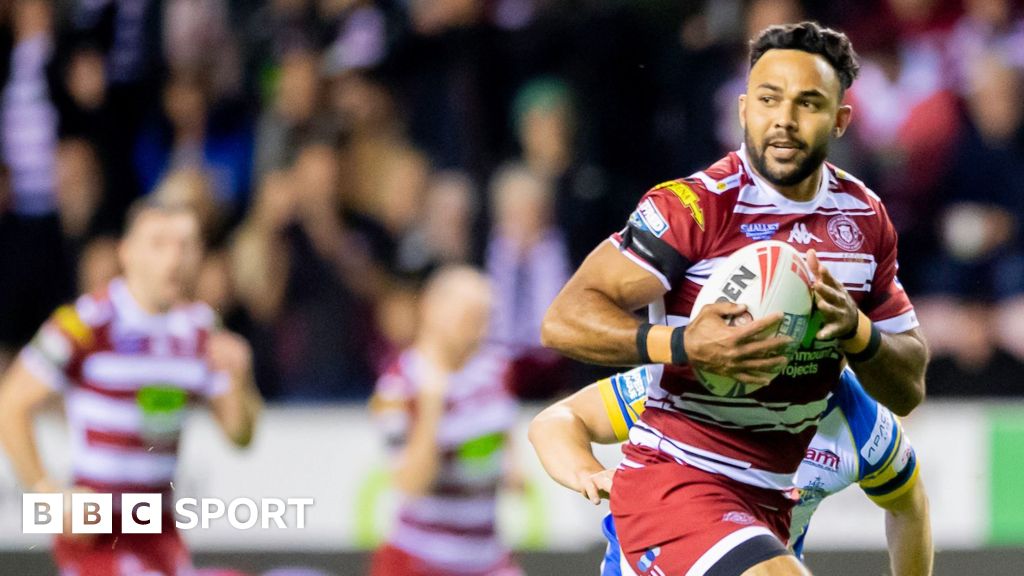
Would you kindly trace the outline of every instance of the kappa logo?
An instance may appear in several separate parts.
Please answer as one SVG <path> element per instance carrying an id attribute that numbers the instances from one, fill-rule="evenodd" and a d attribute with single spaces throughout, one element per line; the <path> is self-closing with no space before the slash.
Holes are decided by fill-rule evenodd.
<path id="1" fill-rule="evenodd" d="M 860 249 L 864 242 L 864 235 L 854 221 L 846 215 L 840 214 L 830 219 L 827 225 L 827 230 L 830 237 L 838 247 L 846 251 L 856 251 Z"/>
<path id="2" fill-rule="evenodd" d="M 793 243 L 793 242 L 806 245 L 812 242 L 823 242 L 823 240 L 809 231 L 805 223 L 797 222 L 793 226 L 788 239 L 788 242 Z"/>

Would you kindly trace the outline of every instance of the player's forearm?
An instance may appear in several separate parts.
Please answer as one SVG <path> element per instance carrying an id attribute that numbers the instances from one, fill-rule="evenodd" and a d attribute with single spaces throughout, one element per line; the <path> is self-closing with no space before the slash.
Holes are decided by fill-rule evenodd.
<path id="1" fill-rule="evenodd" d="M 31 412 L 17 409 L 17 407 L 5 402 L 4 394 L 0 391 L 0 438 L 14 472 L 23 487 L 28 490 L 35 490 L 47 476 L 36 447 L 33 428 L 33 416 Z"/>
<path id="2" fill-rule="evenodd" d="M 444 398 L 442 394 L 420 393 L 416 415 L 409 433 L 408 439 L 402 453 L 395 477 L 396 486 L 403 492 L 410 495 L 422 495 L 429 491 L 434 484 L 440 469 L 440 450 L 437 440 L 437 433 L 444 411 Z"/>
<path id="3" fill-rule="evenodd" d="M 891 569 L 893 576 L 928 576 L 932 575 L 933 555 L 933 547 L 928 502 L 924 493 L 923 484 L 919 481 L 912 490 L 903 499 L 907 505 L 888 509 L 886 513 L 886 530 L 890 556 Z"/>
<path id="4" fill-rule="evenodd" d="M 542 327 L 542 342 L 544 346 L 554 349 L 569 357 L 585 362 L 597 364 L 626 366 L 641 364 L 636 344 L 636 335 L 640 321 L 605 295 L 595 290 L 585 288 L 573 289 L 571 283 L 559 295 L 546 314 Z"/>
<path id="5" fill-rule="evenodd" d="M 250 375 L 244 377 L 244 381 L 238 383 L 230 404 L 231 408 L 225 426 L 226 432 L 234 444 L 240 447 L 246 447 L 251 443 L 259 416 L 263 407 L 263 402 Z"/>
<path id="6" fill-rule="evenodd" d="M 899 416 L 905 416 L 924 400 L 925 392 L 925 373 L 928 357 L 926 343 L 916 334 L 883 334 L 880 348 L 877 354 L 867 362 L 851 362 L 852 367 L 868 393 Z"/>
<path id="7" fill-rule="evenodd" d="M 557 404 L 546 409 L 531 421 L 528 436 L 546 472 L 558 483 L 574 491 L 581 491 L 580 478 L 599 472 L 604 469 L 600 462 L 595 458 L 591 449 L 591 441 L 585 423 L 567 407 Z"/>

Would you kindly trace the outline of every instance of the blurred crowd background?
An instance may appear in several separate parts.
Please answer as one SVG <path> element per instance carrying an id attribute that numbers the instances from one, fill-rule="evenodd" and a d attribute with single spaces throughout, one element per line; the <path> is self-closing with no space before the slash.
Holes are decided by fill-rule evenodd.
<path id="1" fill-rule="evenodd" d="M 833 144 L 832 161 L 866 181 L 883 199 L 900 234 L 900 279 L 911 294 L 934 353 L 928 388 L 932 395 L 1024 395 L 1024 57 L 1024 6 L 1013 0 L 867 0 L 844 2 L 770 0 L 10 0 L 0 7 L 0 368 L 55 307 L 80 292 L 99 289 L 117 272 L 116 241 L 127 205 L 143 194 L 167 195 L 197 207 L 209 247 L 197 294 L 220 312 L 226 325 L 249 338 L 256 351 L 258 385 L 270 401 L 365 400 L 379 371 L 414 333 L 416 291 L 424 275 L 441 263 L 468 262 L 483 266 L 498 288 L 490 339 L 515 355 L 512 384 L 522 398 L 544 398 L 579 387 L 602 372 L 560 359 L 539 347 L 539 326 L 546 307 L 588 251 L 624 223 L 640 195 L 654 184 L 698 171 L 741 143 L 735 100 L 745 87 L 746 41 L 767 25 L 812 19 L 848 32 L 863 60 L 860 78 L 846 97 L 855 109 L 851 133 Z"/>

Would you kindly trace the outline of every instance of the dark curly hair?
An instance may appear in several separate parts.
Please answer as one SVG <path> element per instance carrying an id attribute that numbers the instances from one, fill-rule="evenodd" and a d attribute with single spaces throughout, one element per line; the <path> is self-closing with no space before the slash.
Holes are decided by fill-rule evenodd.
<path id="1" fill-rule="evenodd" d="M 770 26 L 763 31 L 755 38 L 750 40 L 750 69 L 768 50 L 779 49 L 793 49 L 819 55 L 826 59 L 836 72 L 840 81 L 840 99 L 856 78 L 860 68 L 857 55 L 849 39 L 844 33 L 822 26 L 815 22 L 806 21 L 801 23 Z"/>

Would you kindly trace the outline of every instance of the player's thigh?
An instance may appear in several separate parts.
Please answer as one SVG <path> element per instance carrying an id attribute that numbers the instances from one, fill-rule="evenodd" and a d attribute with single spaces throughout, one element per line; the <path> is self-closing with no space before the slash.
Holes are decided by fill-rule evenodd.
<path id="1" fill-rule="evenodd" d="M 750 568 L 742 573 L 742 576 L 811 576 L 810 571 L 795 557 L 791 555 L 781 555 L 762 562 Z"/>

